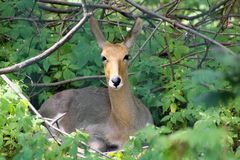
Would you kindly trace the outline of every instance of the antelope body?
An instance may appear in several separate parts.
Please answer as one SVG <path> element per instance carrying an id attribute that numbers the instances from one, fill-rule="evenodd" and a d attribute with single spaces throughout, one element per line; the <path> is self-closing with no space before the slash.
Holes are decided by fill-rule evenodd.
<path id="1" fill-rule="evenodd" d="M 108 85 L 108 89 L 102 88 L 90 88 L 90 87 L 79 89 L 70 89 L 57 93 L 48 99 L 41 107 L 39 111 L 45 117 L 50 118 L 54 118 L 63 113 L 67 113 L 59 120 L 58 124 L 61 129 L 68 133 L 74 132 L 77 129 L 84 129 L 90 136 L 89 145 L 94 148 L 101 151 L 108 151 L 118 149 L 122 146 L 135 131 L 146 126 L 147 123 L 152 123 L 152 118 L 148 109 L 132 94 L 128 81 L 127 65 L 128 55 L 128 51 L 142 27 L 141 19 L 136 20 L 135 24 L 124 42 L 115 44 L 110 43 L 106 41 L 100 29 L 96 20 L 92 17 L 90 17 L 90 23 L 91 29 L 97 41 L 99 46 L 102 50 L 101 54 L 104 65 L 104 69 Z"/>

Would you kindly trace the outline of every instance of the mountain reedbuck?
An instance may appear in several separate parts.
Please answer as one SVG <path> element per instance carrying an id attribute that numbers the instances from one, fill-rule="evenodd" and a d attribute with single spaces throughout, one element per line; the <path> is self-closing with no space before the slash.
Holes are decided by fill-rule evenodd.
<path id="1" fill-rule="evenodd" d="M 149 111 L 131 92 L 128 80 L 128 74 L 127 70 L 129 57 L 128 52 L 129 49 L 132 45 L 136 37 L 140 33 L 142 26 L 142 21 L 138 18 L 135 23 L 124 42 L 115 44 L 110 43 L 106 41 L 103 34 L 100 29 L 97 21 L 92 17 L 90 17 L 90 23 L 91 29 L 97 41 L 99 46 L 102 50 L 101 56 L 104 66 L 105 75 L 108 85 L 108 89 L 102 88 L 90 88 L 90 87 L 79 89 L 70 89 L 57 93 L 48 99 L 41 107 L 39 111 L 45 117 L 54 119 L 60 114 L 66 113 L 58 122 L 58 127 L 68 133 L 74 132 L 77 129 L 82 129 L 90 134 L 89 145 L 94 148 L 101 151 L 109 151 L 119 149 L 135 131 L 146 126 L 147 123 L 152 123 L 152 117 Z"/>

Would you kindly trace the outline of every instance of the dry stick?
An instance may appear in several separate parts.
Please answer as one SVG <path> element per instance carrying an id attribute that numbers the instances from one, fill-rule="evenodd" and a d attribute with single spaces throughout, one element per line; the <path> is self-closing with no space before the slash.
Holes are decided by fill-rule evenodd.
<path id="1" fill-rule="evenodd" d="M 181 0 L 176 0 L 174 4 L 166 11 L 166 16 L 168 16 L 172 14 L 177 8 L 180 1 Z"/>
<path id="2" fill-rule="evenodd" d="M 52 125 L 49 121 L 44 120 L 44 118 L 42 116 L 29 101 L 17 88 L 13 82 L 9 79 L 8 78 L 6 75 L 2 74 L 3 75 L 0 75 L 1 77 L 9 86 L 21 99 L 25 100 L 32 111 L 37 117 L 38 118 L 43 119 L 45 124 L 48 125 L 57 131 L 61 133 L 66 136 L 69 136 L 69 134 Z"/>
<path id="3" fill-rule="evenodd" d="M 213 12 L 217 9 L 221 7 L 221 6 L 226 4 L 228 1 L 229 0 L 224 0 L 219 3 L 210 8 L 207 12 L 203 12 L 194 16 L 189 17 L 180 15 L 172 15 L 178 18 L 189 20 L 193 20 L 204 16 L 209 14 Z"/>
<path id="4" fill-rule="evenodd" d="M 93 76 L 84 76 L 78 77 L 71 79 L 57 82 L 49 83 L 35 83 L 31 84 L 31 86 L 36 87 L 51 87 L 61 85 L 68 83 L 69 83 L 81 80 L 90 79 L 100 79 L 105 78 L 105 75 L 95 75 Z"/>
<path id="5" fill-rule="evenodd" d="M 210 46 L 208 42 L 206 48 L 205 53 L 197 66 L 198 70 L 199 69 L 201 68 L 204 61 L 206 60 L 209 53 Z M 217 35 L 213 38 L 216 39 L 214 38 L 218 35 L 216 34 Z"/>
<path id="6" fill-rule="evenodd" d="M 68 13 L 77 12 L 81 9 L 79 8 L 72 8 L 62 9 L 61 7 L 61 9 L 53 7 L 50 7 L 44 4 L 38 4 L 38 7 L 43 10 L 50 12 L 52 12 L 60 14 L 64 14 Z"/>
<path id="7" fill-rule="evenodd" d="M 61 81 L 50 83 L 31 83 L 31 86 L 34 87 L 50 87 L 62 85 L 69 83 L 71 83 L 77 81 L 89 79 L 104 79 L 105 77 L 105 75 L 95 75 L 91 76 L 84 76 L 78 77 L 71 79 Z M 129 76 L 134 75 L 134 73 L 128 73 Z M 107 84 L 106 86 L 108 86 Z"/>
<path id="8" fill-rule="evenodd" d="M 33 23 L 40 22 L 48 23 L 53 22 L 67 22 L 65 21 L 70 22 L 79 22 L 79 19 L 43 19 L 29 18 L 21 17 L 17 17 L 5 16 L 7 17 L 3 16 L 0 16 L 0 21 L 4 21 L 8 20 L 12 21 L 13 20 L 17 20 L 28 21 Z"/>
<path id="9" fill-rule="evenodd" d="M 219 35 L 233 36 L 237 36 L 235 37 L 240 36 L 240 34 L 238 33 L 219 33 Z M 208 30 L 200 29 L 198 29 L 199 31 L 204 32 L 211 34 L 214 34 L 215 36 L 216 32 Z"/>
<path id="10" fill-rule="evenodd" d="M 201 15 L 204 17 L 200 17 L 203 19 L 201 20 L 194 25 L 194 28 L 199 28 L 199 26 L 203 25 L 207 23 L 208 23 L 208 18 L 211 18 L 211 13 L 213 16 L 215 11 L 216 13 L 220 11 L 220 10 L 224 10 L 224 8 L 228 1 L 229 0 L 225 0 L 219 3 L 219 4 L 212 7 L 212 8 L 216 8 L 215 9 L 211 9 L 211 7 L 206 13 L 206 14 Z M 224 5 L 223 7 L 220 6 Z M 219 10 L 216 9 L 220 8 L 219 9 Z"/>
<path id="11" fill-rule="evenodd" d="M 236 2 L 236 0 L 231 0 L 233 1 L 227 1 L 230 3 L 225 4 L 224 8 L 225 8 L 227 9 L 225 10 L 226 14 L 224 14 L 224 9 L 223 11 L 223 17 L 220 22 L 221 24 L 222 22 L 222 28 L 221 26 L 222 31 L 227 28 L 227 24 L 229 17 L 230 12 L 232 11 L 233 7 Z M 226 8 L 226 7 L 228 5 L 230 6 L 228 7 Z"/>
<path id="12" fill-rule="evenodd" d="M 158 19 L 163 20 L 173 25 L 174 26 L 178 27 L 186 31 L 196 35 L 222 48 L 227 52 L 232 54 L 236 54 L 235 53 L 226 47 L 224 46 L 220 43 L 210 38 L 205 35 L 200 33 L 193 29 L 176 21 L 170 19 L 164 16 L 156 14 L 148 10 L 147 10 L 141 6 L 134 2 L 130 0 L 124 0 L 133 6 L 137 8 L 142 12 L 151 16 L 155 17 L 156 18 L 160 18 Z"/>
<path id="13" fill-rule="evenodd" d="M 63 113 L 62 113 L 55 118 L 51 120 L 51 124 L 54 125 L 56 123 L 66 115 L 66 112 L 65 112 Z"/>
<path id="14" fill-rule="evenodd" d="M 132 14 L 128 12 L 126 12 L 120 9 L 119 8 L 104 4 L 87 4 L 85 5 L 88 9 L 89 8 L 93 9 L 98 8 L 112 10 L 118 12 L 124 16 L 131 18 L 134 18 Z M 37 1 L 43 3 L 47 3 L 61 5 L 76 7 L 82 7 L 82 3 L 76 2 L 70 2 L 58 0 L 39 0 Z"/>
<path id="15" fill-rule="evenodd" d="M 15 20 L 19 20 L 26 21 L 34 23 L 39 22 L 45 23 L 58 22 L 79 22 L 79 19 L 36 19 L 32 18 L 18 17 L 4 16 L 0 16 L 0 21 L 4 21 L 11 20 L 9 21 Z M 133 25 L 130 23 L 124 22 L 120 22 L 122 23 L 115 21 L 105 20 L 101 19 L 103 20 L 97 20 L 100 22 L 109 24 L 118 26 L 116 25 L 127 27 Z"/>
<path id="16" fill-rule="evenodd" d="M 152 37 L 159 27 L 161 25 L 162 21 L 159 22 L 159 23 L 151 33 L 149 36 L 139 49 L 138 52 L 137 52 L 129 63 L 130 66 L 136 58 L 141 54 L 142 51 L 143 53 L 143 49 L 147 43 Z"/>
<path id="17" fill-rule="evenodd" d="M 89 13 L 85 13 L 83 17 L 68 33 L 57 42 L 54 44 L 49 48 L 43 52 L 36 56 L 28 59 L 19 63 L 13 65 L 5 68 L 0 69 L 0 74 L 2 74 L 16 71 L 20 69 L 35 63 L 49 56 L 50 55 L 68 41 L 79 28 L 84 24 L 87 19 L 91 14 Z"/>
<path id="18" fill-rule="evenodd" d="M 154 11 L 154 12 L 158 12 L 163 9 L 175 3 L 177 0 L 172 0 L 174 1 L 171 1 L 167 3 L 160 6 L 159 8 Z"/>
<path id="19" fill-rule="evenodd" d="M 29 101 L 17 88 L 13 82 L 9 79 L 8 78 L 6 75 L 2 74 L 3 75 L 0 75 L 1 77 L 9 86 L 21 99 L 25 100 L 30 108 L 37 117 L 43 120 L 46 125 L 52 128 L 58 132 L 66 136 L 69 136 L 69 134 L 63 131 L 51 124 L 52 123 L 48 121 L 43 118 L 42 116 Z M 87 144 L 81 141 L 80 142 L 81 144 L 87 147 L 91 150 L 94 151 L 104 157 L 110 159 L 114 159 L 106 155 L 102 152 L 98 151 L 99 150 L 94 149 Z"/>
<path id="20" fill-rule="evenodd" d="M 0 75 L 1 77 L 9 86 L 21 99 L 26 100 L 30 108 L 38 118 L 42 118 L 42 117 L 34 107 L 28 100 L 17 88 L 14 84 L 14 83 L 9 80 L 7 76 L 3 74 L 4 75 Z"/>
<path id="21" fill-rule="evenodd" d="M 44 119 L 41 115 L 29 101 L 17 88 L 13 82 L 9 79 L 8 78 L 6 75 L 2 74 L 3 75 L 0 75 L 1 77 L 9 86 L 20 98 L 26 101 L 31 110 L 37 117 L 38 118 L 43 119 L 45 124 L 56 130 L 66 136 L 68 136 L 70 135 L 66 133 L 58 128 L 57 128 L 54 126 L 48 121 L 44 120 Z"/>
<path id="22" fill-rule="evenodd" d="M 227 18 L 229 18 L 229 15 L 233 5 L 234 5 L 235 1 L 236 0 L 232 0 L 234 1 L 230 4 L 230 9 L 228 9 L 228 11 L 226 15 L 225 15 L 223 20 L 222 23 L 221 27 L 220 28 L 215 34 L 213 38 L 213 39 L 217 39 L 216 38 L 223 29 L 225 24 L 224 20 L 225 21 L 227 21 Z M 206 50 L 206 52 L 199 63 L 197 67 L 198 69 L 202 67 L 203 62 L 205 61 L 207 57 L 209 52 L 210 45 L 211 44 L 207 43 Z"/>
<path id="23" fill-rule="evenodd" d="M 208 42 L 204 42 L 206 43 L 206 50 L 204 55 L 201 60 L 197 66 L 198 69 L 202 67 L 203 62 L 206 60 L 209 53 L 210 45 Z M 213 38 L 213 39 L 217 39 L 216 38 L 221 31 L 221 27 L 218 31 L 219 32 L 216 32 Z"/>
<path id="24" fill-rule="evenodd" d="M 198 52 L 187 55 L 186 55 L 175 61 L 171 63 L 164 64 L 160 65 L 161 69 L 163 67 L 166 67 L 172 65 L 178 64 L 183 60 L 187 59 L 191 59 L 191 57 L 199 53 L 205 52 L 204 51 L 203 49 L 202 51 L 198 51 Z"/>
<path id="25" fill-rule="evenodd" d="M 167 50 L 167 54 L 170 65 L 171 77 L 171 81 L 174 81 L 175 80 L 175 76 L 174 69 L 172 62 L 173 63 L 171 54 L 173 53 L 171 52 L 170 52 L 169 48 L 169 44 L 167 40 L 167 38 L 168 37 L 164 36 L 164 40 L 166 45 Z"/>

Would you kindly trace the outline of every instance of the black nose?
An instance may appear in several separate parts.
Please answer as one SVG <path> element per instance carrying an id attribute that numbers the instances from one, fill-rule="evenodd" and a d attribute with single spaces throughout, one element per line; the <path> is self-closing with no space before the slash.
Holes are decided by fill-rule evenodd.
<path id="1" fill-rule="evenodd" d="M 122 80 L 118 77 L 113 77 L 111 80 L 113 83 L 116 88 L 120 83 L 121 81 Z"/>

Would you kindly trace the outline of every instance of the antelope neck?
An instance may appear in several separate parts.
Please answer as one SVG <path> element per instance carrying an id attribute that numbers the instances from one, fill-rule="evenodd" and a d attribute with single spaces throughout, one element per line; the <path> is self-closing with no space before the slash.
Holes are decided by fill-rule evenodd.
<path id="1" fill-rule="evenodd" d="M 126 80 L 124 84 L 119 90 L 115 90 L 109 87 L 108 89 L 109 91 L 109 96 L 111 104 L 111 113 L 110 118 L 112 118 L 114 122 L 123 127 L 126 127 L 133 126 L 134 122 L 135 110 L 135 105 L 132 93 L 131 92 L 128 81 Z"/>

